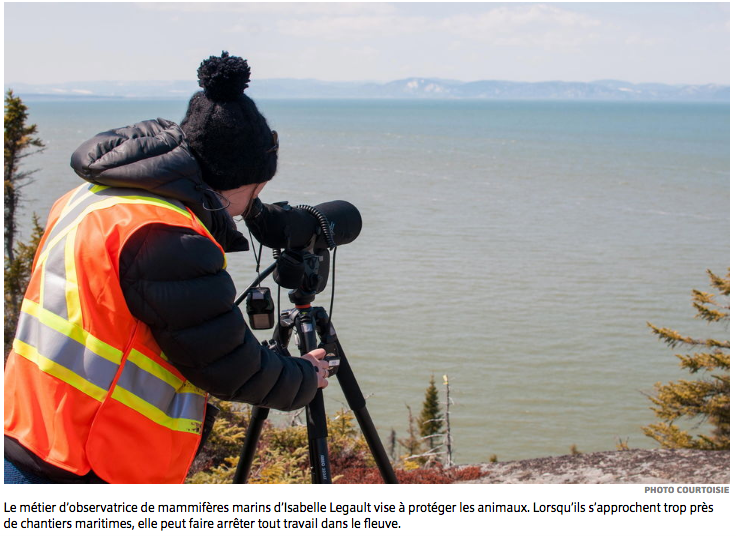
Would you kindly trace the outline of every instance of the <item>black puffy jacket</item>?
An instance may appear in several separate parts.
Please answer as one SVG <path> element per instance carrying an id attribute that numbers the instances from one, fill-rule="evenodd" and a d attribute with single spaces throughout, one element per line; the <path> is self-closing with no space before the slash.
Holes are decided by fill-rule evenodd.
<path id="1" fill-rule="evenodd" d="M 143 227 L 125 244 L 120 260 L 120 283 L 128 306 L 133 315 L 149 325 L 158 343 L 171 362 L 195 385 L 220 398 L 285 410 L 295 409 L 306 405 L 316 394 L 317 377 L 311 364 L 305 360 L 281 356 L 261 346 L 247 326 L 241 312 L 234 304 L 236 292 L 232 279 L 223 268 L 222 254 L 211 240 L 184 228 L 153 223 Z M 225 251 L 242 251 L 248 248 L 247 242 L 212 190 L 202 181 L 199 168 L 178 125 L 167 120 L 157 119 L 101 133 L 83 144 L 73 154 L 71 164 L 76 173 L 89 182 L 108 186 L 140 189 L 183 202 L 201 220 Z"/>

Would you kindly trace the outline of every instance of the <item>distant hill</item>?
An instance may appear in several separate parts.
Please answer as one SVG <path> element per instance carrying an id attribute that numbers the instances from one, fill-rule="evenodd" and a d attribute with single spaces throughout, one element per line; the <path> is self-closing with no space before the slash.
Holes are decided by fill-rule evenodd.
<path id="1" fill-rule="evenodd" d="M 519 82 L 495 80 L 485 80 L 469 82 L 429 78 L 408 78 L 385 83 L 371 82 L 330 82 L 311 79 L 265 79 L 252 82 L 247 93 L 255 98 L 347 98 L 473 99 L 586 100 L 649 101 L 730 101 L 730 86 L 713 84 L 699 85 L 634 84 L 626 81 L 604 80 L 585 83 L 557 81 L 539 82 Z M 38 85 L 18 83 L 5 85 L 24 98 L 62 99 L 77 98 L 96 99 L 105 98 L 187 99 L 200 88 L 192 81 L 96 81 Z"/>

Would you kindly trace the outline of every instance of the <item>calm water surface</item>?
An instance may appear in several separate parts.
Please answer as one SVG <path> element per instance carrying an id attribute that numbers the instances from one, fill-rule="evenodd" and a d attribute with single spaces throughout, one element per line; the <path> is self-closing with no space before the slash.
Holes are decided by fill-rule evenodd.
<path id="1" fill-rule="evenodd" d="M 574 443 L 580 451 L 613 450 L 620 438 L 633 447 L 655 447 L 639 429 L 654 420 L 646 396 L 654 382 L 684 377 L 672 352 L 648 332 L 647 321 L 693 335 L 725 334 L 694 321 L 689 294 L 691 288 L 708 289 L 707 268 L 724 275 L 729 265 L 729 105 L 716 104 L 453 101 L 262 101 L 258 104 L 281 139 L 279 174 L 261 195 L 265 202 L 315 203 L 335 199 L 348 199 L 360 209 L 365 226 L 357 242 L 339 248 L 334 322 L 382 438 L 394 428 L 401 438 L 407 427 L 407 404 L 418 414 L 430 376 L 450 378 L 452 429 L 457 462 L 484 462 L 494 452 L 502 460 L 565 454 Z M 28 167 L 39 168 L 35 183 L 26 190 L 25 221 L 32 210 L 45 215 L 54 199 L 79 183 L 68 164 L 72 150 L 95 133 L 155 116 L 180 121 L 187 105 L 181 101 L 26 102 L 48 150 L 29 159 Z M 250 252 L 229 256 L 232 275 L 242 289 L 254 276 L 255 263 Z M 345 404 L 335 380 L 325 394 L 330 412 Z M 329 307 L 327 292 L 315 303 Z"/>

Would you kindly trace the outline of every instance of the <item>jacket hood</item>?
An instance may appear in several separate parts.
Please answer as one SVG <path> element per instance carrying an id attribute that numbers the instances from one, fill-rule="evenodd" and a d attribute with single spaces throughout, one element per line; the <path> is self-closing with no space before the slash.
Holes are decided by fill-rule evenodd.
<path id="1" fill-rule="evenodd" d="M 71 156 L 71 166 L 80 177 L 91 183 L 114 187 L 135 188 L 180 201 L 193 211 L 227 252 L 248 250 L 248 242 L 237 229 L 233 220 L 224 208 L 215 192 L 203 181 L 199 166 L 190 150 L 183 132 L 179 126 L 173 122 L 159 118 L 100 133 L 80 146 Z"/>

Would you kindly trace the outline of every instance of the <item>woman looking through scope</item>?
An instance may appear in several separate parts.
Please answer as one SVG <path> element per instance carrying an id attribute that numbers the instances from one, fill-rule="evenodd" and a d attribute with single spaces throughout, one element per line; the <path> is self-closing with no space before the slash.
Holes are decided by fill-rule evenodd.
<path id="1" fill-rule="evenodd" d="M 297 359 L 282 356 L 259 345 L 235 303 L 235 286 L 225 267 L 225 252 L 248 250 L 248 242 L 236 228 L 232 217 L 243 214 L 277 171 L 278 137 L 246 93 L 251 72 L 246 60 L 225 53 L 204 60 L 197 71 L 201 90 L 192 96 L 181 126 L 160 118 L 101 133 L 77 148 L 70 161 L 74 171 L 87 182 L 61 197 L 52 208 L 34 265 L 5 374 L 5 483 L 181 483 L 215 419 L 216 410 L 206 402 L 208 395 L 283 410 L 304 407 L 327 382 L 323 350 L 315 350 Z"/>

